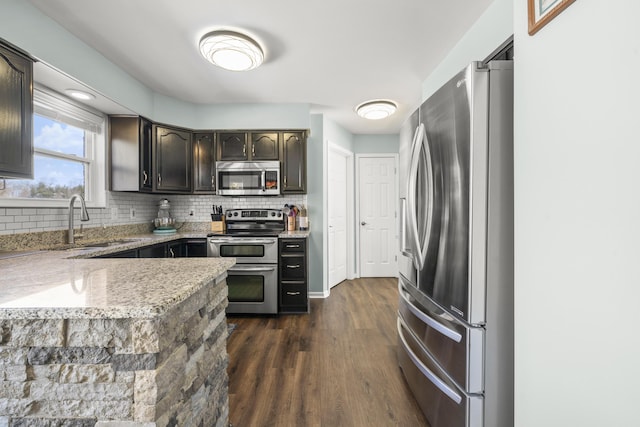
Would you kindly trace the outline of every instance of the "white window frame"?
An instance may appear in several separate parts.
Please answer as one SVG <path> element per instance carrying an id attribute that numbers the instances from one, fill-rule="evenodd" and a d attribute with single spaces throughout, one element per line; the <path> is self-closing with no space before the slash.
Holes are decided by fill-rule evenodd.
<path id="1" fill-rule="evenodd" d="M 84 136 L 93 135 L 93 142 L 86 138 L 85 157 L 83 158 L 41 148 L 34 147 L 34 154 L 65 160 L 85 163 L 85 196 L 87 207 L 102 208 L 106 207 L 106 144 L 105 125 L 107 118 L 105 114 L 78 103 L 43 86 L 34 83 L 34 114 L 60 121 L 82 129 L 93 132 Z M 41 208 L 68 207 L 68 200 L 62 199 L 8 198 L 0 198 L 0 207 L 25 207 Z"/>

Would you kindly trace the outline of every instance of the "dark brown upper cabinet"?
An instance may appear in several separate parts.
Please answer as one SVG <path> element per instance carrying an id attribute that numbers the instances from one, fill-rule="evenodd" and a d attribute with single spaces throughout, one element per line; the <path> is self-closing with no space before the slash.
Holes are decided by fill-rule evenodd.
<path id="1" fill-rule="evenodd" d="M 194 133 L 193 139 L 194 161 L 194 193 L 215 193 L 216 189 L 215 164 L 215 142 L 213 133 Z"/>
<path id="2" fill-rule="evenodd" d="M 284 194 L 306 194 L 306 167 L 307 163 L 306 144 L 306 131 L 296 131 L 294 132 L 283 132 L 282 157 L 281 155 L 282 165 L 282 175 L 281 179 L 283 184 L 281 192 Z"/>
<path id="3" fill-rule="evenodd" d="M 192 170 L 192 139 L 191 132 L 183 129 L 159 125 L 154 125 L 154 146 L 153 155 L 156 168 L 156 174 L 154 184 L 154 190 L 158 192 L 185 193 L 191 192 Z"/>
<path id="4" fill-rule="evenodd" d="M 155 174 L 155 167 L 153 167 L 153 143 L 152 122 L 142 117 L 136 116 L 111 116 L 109 120 L 110 132 L 111 170 L 111 191 L 136 191 L 149 192 L 153 191 L 153 181 Z"/>
<path id="5" fill-rule="evenodd" d="M 224 161 L 248 161 L 279 160 L 279 132 L 217 132 L 217 141 L 218 149 L 217 160 Z"/>
<path id="6" fill-rule="evenodd" d="M 25 54 L 7 45 L 0 43 L 0 177 L 33 179 L 33 138 L 32 134 L 33 110 L 33 61 Z"/>
<path id="7" fill-rule="evenodd" d="M 278 132 L 250 132 L 250 139 L 251 153 L 250 160 L 279 160 L 279 136 Z"/>

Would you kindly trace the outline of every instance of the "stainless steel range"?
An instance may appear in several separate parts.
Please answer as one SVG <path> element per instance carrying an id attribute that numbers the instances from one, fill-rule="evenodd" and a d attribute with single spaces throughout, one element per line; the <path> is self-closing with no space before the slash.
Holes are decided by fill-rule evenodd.
<path id="1" fill-rule="evenodd" d="M 229 304 L 226 311 L 229 314 L 276 314 L 278 309 L 278 287 L 277 283 L 278 267 L 278 236 L 284 229 L 284 217 L 282 211 L 275 209 L 232 209 L 225 213 L 227 233 L 223 234 L 209 234 L 207 252 L 210 257 L 231 257 L 236 258 L 236 265 L 229 270 L 227 279 Z"/>

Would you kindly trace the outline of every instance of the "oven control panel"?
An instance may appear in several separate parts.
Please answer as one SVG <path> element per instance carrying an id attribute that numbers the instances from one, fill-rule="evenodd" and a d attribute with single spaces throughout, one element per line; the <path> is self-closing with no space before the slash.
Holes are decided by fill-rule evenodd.
<path id="1" fill-rule="evenodd" d="M 266 221 L 264 220 L 282 221 L 283 217 L 282 211 L 277 209 L 231 209 L 226 211 L 226 216 L 228 220 L 241 221 L 253 221 L 257 220 Z"/>

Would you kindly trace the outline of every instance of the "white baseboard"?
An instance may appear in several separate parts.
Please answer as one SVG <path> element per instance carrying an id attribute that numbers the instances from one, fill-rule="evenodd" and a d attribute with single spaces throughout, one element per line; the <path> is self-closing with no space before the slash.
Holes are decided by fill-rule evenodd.
<path id="1" fill-rule="evenodd" d="M 330 292 L 327 290 L 328 291 L 316 292 L 309 292 L 309 298 L 326 298 L 329 296 Z"/>

